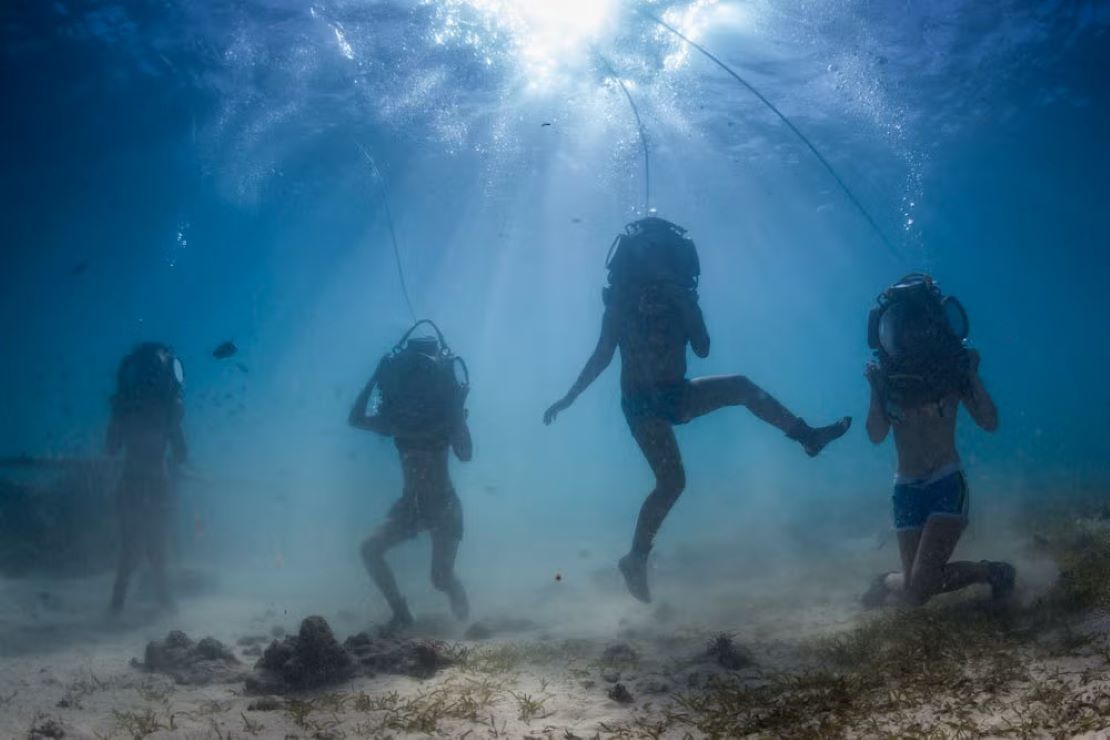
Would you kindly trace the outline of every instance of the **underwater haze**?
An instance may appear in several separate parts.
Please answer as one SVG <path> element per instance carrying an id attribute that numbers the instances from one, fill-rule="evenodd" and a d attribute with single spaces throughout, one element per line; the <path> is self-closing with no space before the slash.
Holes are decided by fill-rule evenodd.
<path id="1" fill-rule="evenodd" d="M 668 604 L 681 628 L 785 639 L 791 631 L 857 623 L 856 599 L 876 572 L 899 567 L 890 509 L 894 448 L 868 441 L 867 318 L 878 294 L 907 272 L 928 272 L 966 308 L 983 378 L 999 407 L 999 431 L 987 435 L 963 415 L 957 437 L 970 488 L 970 525 L 957 553 L 1016 561 L 1019 587 L 1040 594 L 1056 572 L 1026 549 L 1026 535 L 1052 506 L 1101 498 L 1109 487 L 1110 221 L 1110 6 L 1102 2 L 805 0 L 254 0 L 235 2 L 13 1 L 1 8 L 0 275 L 1 492 L 57 490 L 59 470 L 101 459 L 120 359 L 141 341 L 165 341 L 181 361 L 190 471 L 177 485 L 169 563 L 179 585 L 176 616 L 157 614 L 140 588 L 120 623 L 104 626 L 116 545 L 107 537 L 102 565 L 39 561 L 65 547 L 42 520 L 18 552 L 10 513 L 0 551 L 0 660 L 27 672 L 56 658 L 99 675 L 127 675 L 127 659 L 173 627 L 233 643 L 253 623 L 295 630 L 302 617 L 323 614 L 341 638 L 385 621 L 390 613 L 360 561 L 360 547 L 402 492 L 401 469 L 393 442 L 347 425 L 358 391 L 416 317 L 433 319 L 469 368 L 473 462 L 450 461 L 466 524 L 456 566 L 476 619 L 527 618 L 550 638 L 608 639 Z M 630 598 L 616 568 L 654 479 L 621 414 L 618 359 L 551 427 L 542 413 L 568 390 L 598 340 L 607 252 L 617 233 L 650 210 L 688 230 L 701 258 L 700 301 L 713 346 L 707 359 L 689 356 L 689 377 L 743 373 L 815 427 L 852 415 L 852 429 L 815 459 L 743 408 L 726 408 L 677 428 L 687 486 L 660 531 L 651 560 L 653 607 Z M 429 540 L 423 534 L 387 555 L 423 631 L 443 640 L 464 639 L 428 578 Z M 9 679 L 0 700 L 15 690 L 2 732 L 16 736 L 38 717 L 33 688 Z M 73 728 L 118 733 L 107 702 L 64 716 Z M 717 56 L 778 109 L 796 132 L 746 87 L 650 16 L 663 20 Z M 114 517 L 110 481 L 92 515 Z M 557 714 L 547 724 L 599 731 Z M 223 341 L 235 342 L 233 357 L 212 356 Z"/>

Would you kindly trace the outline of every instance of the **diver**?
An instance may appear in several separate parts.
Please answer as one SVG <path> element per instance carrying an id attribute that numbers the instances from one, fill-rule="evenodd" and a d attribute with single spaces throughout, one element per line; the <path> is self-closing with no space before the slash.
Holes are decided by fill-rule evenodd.
<path id="1" fill-rule="evenodd" d="M 965 311 L 955 297 L 943 295 L 937 283 L 928 275 L 911 273 L 883 292 L 869 318 L 868 341 L 878 360 L 867 364 L 865 374 L 871 390 L 866 430 L 872 442 L 879 445 L 893 428 L 898 463 L 893 495 L 893 515 L 900 551 L 902 571 L 878 575 L 861 601 L 868 608 L 880 607 L 891 593 L 909 605 L 922 605 L 934 595 L 979 583 L 990 585 L 994 599 L 1003 599 L 1013 591 L 1016 570 L 1007 562 L 948 562 L 968 522 L 969 492 L 955 440 L 958 407 L 962 404 L 978 427 L 992 433 L 998 426 L 998 411 L 979 374 L 980 354 L 966 345 L 969 326 Z"/>
<path id="2" fill-rule="evenodd" d="M 400 457 L 403 476 L 403 496 L 393 504 L 384 522 L 361 546 L 364 565 L 391 608 L 393 616 L 382 632 L 390 636 L 412 625 L 414 620 L 385 558 L 386 551 L 427 529 L 432 543 L 431 581 L 436 589 L 447 594 L 453 615 L 461 622 L 469 617 L 467 593 L 453 570 L 463 531 L 462 507 L 448 473 L 448 447 L 463 462 L 471 460 L 474 448 L 466 419 L 465 403 L 469 390 L 469 379 L 464 360 L 451 352 L 437 326 L 429 320 L 421 320 L 408 330 L 391 352 L 383 357 L 373 375 L 356 399 L 349 415 L 350 425 L 393 438 Z M 435 330 L 435 337 L 409 337 L 423 323 Z M 374 414 L 368 414 L 368 406 L 376 388 L 379 394 Z"/>
<path id="3" fill-rule="evenodd" d="M 630 594 L 646 603 L 651 601 L 646 564 L 656 533 L 685 487 L 685 474 L 673 427 L 727 406 L 744 406 L 761 420 L 778 428 L 813 457 L 848 430 L 850 417 L 820 428 L 811 427 L 745 376 L 735 375 L 686 379 L 686 344 L 702 359 L 709 355 L 710 340 L 698 301 L 697 284 L 700 268 L 696 247 L 681 227 L 653 215 L 633 223 L 613 242 L 607 262 L 610 283 L 603 291 L 604 315 L 597 345 L 569 392 L 544 412 L 544 424 L 551 424 L 609 365 L 618 347 L 621 354 L 621 405 L 630 430 L 655 475 L 656 485 L 641 507 L 629 553 L 620 559 L 619 566 Z"/>
<path id="4" fill-rule="evenodd" d="M 166 575 L 165 562 L 171 500 L 171 473 L 176 474 L 188 457 L 182 426 L 184 410 L 182 397 L 183 375 L 181 363 L 166 345 L 147 341 L 137 346 L 122 361 L 117 374 L 117 390 L 111 401 L 111 416 L 106 439 L 106 453 L 112 457 L 123 451 L 124 457 L 117 495 L 117 509 L 120 525 L 120 557 L 110 603 L 112 613 L 118 613 L 123 607 L 131 574 L 145 554 L 151 568 L 156 598 L 164 609 L 172 606 Z"/>

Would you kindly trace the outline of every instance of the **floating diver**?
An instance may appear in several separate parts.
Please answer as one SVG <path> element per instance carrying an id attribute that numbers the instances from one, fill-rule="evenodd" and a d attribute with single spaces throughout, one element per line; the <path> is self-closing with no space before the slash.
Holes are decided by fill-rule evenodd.
<path id="1" fill-rule="evenodd" d="M 848 416 L 828 426 L 813 429 L 745 376 L 737 375 L 686 379 L 686 344 L 701 358 L 709 356 L 710 340 L 698 302 L 697 284 L 700 268 L 695 245 L 677 225 L 653 216 L 632 223 L 615 240 L 608 259 L 609 285 L 603 290 L 604 314 L 597 346 L 570 391 L 544 413 L 544 424 L 551 424 L 609 365 L 616 349 L 620 348 L 622 407 L 632 433 L 656 476 L 656 485 L 641 508 L 630 552 L 620 560 L 619 567 L 631 595 L 644 602 L 651 601 L 645 565 L 657 531 L 685 487 L 685 474 L 673 427 L 726 406 L 746 406 L 751 412 L 802 445 L 806 453 L 815 457 L 827 444 L 843 435 L 852 423 Z"/>
<path id="2" fill-rule="evenodd" d="M 111 599 L 111 610 L 118 613 L 123 607 L 131 574 L 144 553 L 152 570 L 156 596 L 162 608 L 172 606 L 165 571 L 166 543 L 171 496 L 171 473 L 186 462 L 187 452 L 182 426 L 184 411 L 182 395 L 183 375 L 181 363 L 166 345 L 148 341 L 139 345 L 122 360 L 117 376 L 117 390 L 112 399 L 112 411 L 106 442 L 108 455 L 125 454 L 119 484 L 117 502 L 121 541 L 119 564 Z M 170 454 L 170 469 L 167 469 L 167 449 Z"/>
<path id="3" fill-rule="evenodd" d="M 961 402 L 979 427 L 989 432 L 998 428 L 997 409 L 979 374 L 980 353 L 966 346 L 969 326 L 965 311 L 955 297 L 945 296 L 929 275 L 911 273 L 883 292 L 869 318 L 868 341 L 878 361 L 867 363 L 865 374 L 871 389 L 867 431 L 872 442 L 879 445 L 893 427 L 898 466 L 893 495 L 893 511 L 902 562 L 902 572 L 878 575 L 861 601 L 868 607 L 882 606 L 889 594 L 899 594 L 905 602 L 919 606 L 938 593 L 953 591 L 975 583 L 989 584 L 996 600 L 1011 594 L 1016 572 L 1010 564 L 999 562 L 948 562 L 968 520 L 968 488 L 955 442 L 957 411 Z"/>
<path id="4" fill-rule="evenodd" d="M 414 621 L 384 556 L 388 550 L 427 529 L 432 541 L 431 579 L 435 588 L 447 594 L 454 617 L 464 622 L 469 616 L 467 595 L 453 568 L 463 532 L 462 507 L 448 475 L 448 447 L 464 462 L 472 458 L 472 441 L 466 419 L 465 403 L 470 385 L 465 363 L 449 349 L 439 329 L 431 321 L 421 320 L 408 330 L 390 353 L 383 357 L 373 375 L 358 396 L 349 414 L 350 425 L 394 438 L 403 470 L 403 495 L 391 508 L 384 523 L 363 544 L 361 550 L 366 569 L 392 609 L 392 618 L 383 631 L 390 635 L 411 625 Z M 434 329 L 435 337 L 411 337 L 422 323 Z M 381 396 L 373 414 L 368 414 L 368 406 L 376 388 Z"/>

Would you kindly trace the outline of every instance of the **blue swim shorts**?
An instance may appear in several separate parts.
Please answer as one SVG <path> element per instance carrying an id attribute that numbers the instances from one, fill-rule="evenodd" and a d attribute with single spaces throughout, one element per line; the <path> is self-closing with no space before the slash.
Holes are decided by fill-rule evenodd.
<path id="1" fill-rule="evenodd" d="M 653 389 L 636 394 L 622 397 L 622 409 L 630 426 L 634 427 L 639 421 L 649 419 L 661 419 L 672 424 L 683 424 L 688 421 L 686 408 L 689 383 L 684 382 L 659 386 Z"/>
<path id="2" fill-rule="evenodd" d="M 895 526 L 897 530 L 917 529 L 922 528 L 931 516 L 957 517 L 966 524 L 969 498 L 968 488 L 963 471 L 958 470 L 939 479 L 920 482 L 899 482 L 895 485 L 892 499 Z"/>

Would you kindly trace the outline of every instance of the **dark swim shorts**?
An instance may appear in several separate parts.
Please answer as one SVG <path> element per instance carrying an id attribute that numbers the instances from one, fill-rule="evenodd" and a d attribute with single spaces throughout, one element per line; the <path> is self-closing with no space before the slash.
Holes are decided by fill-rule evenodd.
<path id="1" fill-rule="evenodd" d="M 445 495 L 430 496 L 407 493 L 394 503 L 389 511 L 384 528 L 399 537 L 415 537 L 420 531 L 428 530 L 435 536 L 440 536 L 452 539 L 461 540 L 463 533 L 463 521 L 461 503 L 456 493 L 452 490 Z"/>
<path id="2" fill-rule="evenodd" d="M 649 391 L 622 397 L 622 409 L 629 424 L 633 425 L 638 421 L 649 419 L 661 419 L 673 424 L 683 424 L 687 422 L 686 402 L 688 383 L 660 386 Z"/>
<path id="3" fill-rule="evenodd" d="M 901 530 L 922 528 L 931 516 L 957 517 L 966 523 L 969 499 L 967 483 L 964 474 L 959 470 L 933 481 L 896 483 L 893 494 L 893 507 L 895 528 Z"/>

